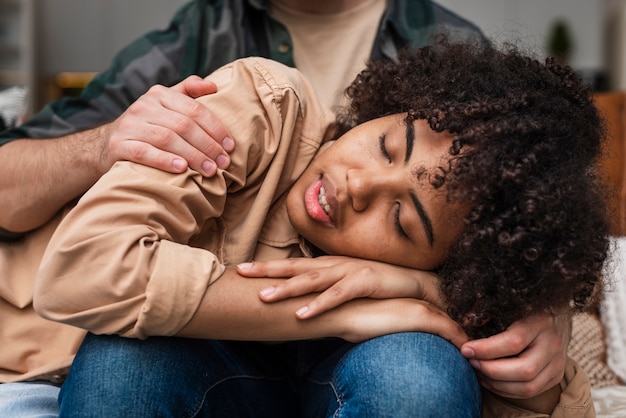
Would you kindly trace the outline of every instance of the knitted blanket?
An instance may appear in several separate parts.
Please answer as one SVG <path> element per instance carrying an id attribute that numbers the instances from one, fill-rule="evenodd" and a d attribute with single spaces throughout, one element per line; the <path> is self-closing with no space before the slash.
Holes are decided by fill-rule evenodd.
<path id="1" fill-rule="evenodd" d="M 607 362 L 609 366 L 622 381 L 626 383 L 626 237 L 613 237 L 612 242 L 612 254 L 605 271 L 606 281 L 603 291 L 603 298 L 600 307 L 600 316 L 605 329 L 607 346 Z"/>

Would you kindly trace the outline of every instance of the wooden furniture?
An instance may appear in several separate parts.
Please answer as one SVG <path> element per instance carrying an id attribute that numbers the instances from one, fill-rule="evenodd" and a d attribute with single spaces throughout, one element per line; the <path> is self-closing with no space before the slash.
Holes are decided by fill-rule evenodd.
<path id="1" fill-rule="evenodd" d="M 626 236 L 626 166 L 625 162 L 626 146 L 626 92 L 610 92 L 595 94 L 596 105 L 606 118 L 608 139 L 603 159 L 602 168 L 610 185 L 611 197 L 610 205 L 613 215 L 612 234 L 618 236 Z"/>

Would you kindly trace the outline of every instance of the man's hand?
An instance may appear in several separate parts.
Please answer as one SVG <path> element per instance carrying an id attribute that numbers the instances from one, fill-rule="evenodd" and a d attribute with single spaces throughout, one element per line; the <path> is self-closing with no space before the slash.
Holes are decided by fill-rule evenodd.
<path id="1" fill-rule="evenodd" d="M 213 176 L 218 168 L 227 169 L 230 163 L 230 159 L 227 153 L 233 150 L 234 143 L 227 130 L 213 115 L 210 109 L 193 99 L 218 91 L 215 84 L 196 76 L 191 76 L 171 88 L 158 85 L 154 86 L 136 101 L 114 122 L 102 126 L 100 134 L 106 138 L 101 154 L 102 172 L 107 171 L 117 160 L 129 160 L 173 173 L 181 173 L 189 167 L 208 177 Z"/>
<path id="2" fill-rule="evenodd" d="M 500 396 L 509 398 L 524 399 L 536 396 L 553 387 L 562 380 L 565 368 L 567 348 L 571 334 L 571 316 L 547 314 L 538 314 L 512 324 L 506 331 L 488 338 L 470 341 L 464 344 L 461 351 L 475 369 L 482 386 Z"/>
<path id="3" fill-rule="evenodd" d="M 26 138 L 10 142 L 0 147 L 0 206 L 3 210 L 0 214 L 0 228 L 16 233 L 34 229 L 49 221 L 64 206 L 82 194 L 98 180 L 116 161 L 129 160 L 173 173 L 183 172 L 190 167 L 205 176 L 215 175 L 218 166 L 226 170 L 230 163 L 230 158 L 227 153 L 234 149 L 234 143 L 228 132 L 207 107 L 194 99 L 217 91 L 215 84 L 194 75 L 172 87 L 154 86 L 134 103 L 117 119 L 110 123 L 50 140 L 44 141 Z"/>

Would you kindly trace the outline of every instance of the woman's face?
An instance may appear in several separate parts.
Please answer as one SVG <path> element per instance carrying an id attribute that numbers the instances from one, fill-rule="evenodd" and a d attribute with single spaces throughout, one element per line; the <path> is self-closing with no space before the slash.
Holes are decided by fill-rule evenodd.
<path id="1" fill-rule="evenodd" d="M 329 254 L 350 256 L 381 261 L 403 266 L 427 270 L 432 269 L 442 262 L 451 244 L 461 231 L 464 211 L 459 205 L 447 203 L 444 189 L 436 190 L 430 183 L 427 174 L 419 177 L 415 173 L 433 171 L 440 166 L 446 167 L 452 140 L 451 135 L 433 132 L 425 121 L 417 120 L 407 127 L 405 113 L 376 119 L 355 127 L 318 155 L 295 184 L 289 194 L 287 204 L 290 219 L 297 231 L 314 245 Z"/>

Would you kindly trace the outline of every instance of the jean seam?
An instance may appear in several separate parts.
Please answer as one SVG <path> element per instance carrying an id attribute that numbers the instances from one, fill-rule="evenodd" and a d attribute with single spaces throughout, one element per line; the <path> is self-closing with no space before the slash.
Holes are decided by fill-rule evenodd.
<path id="1" fill-rule="evenodd" d="M 221 379 L 215 382 L 205 390 L 203 395 L 200 399 L 193 413 L 189 416 L 192 418 L 197 417 L 206 401 L 209 392 L 219 385 L 227 381 L 235 379 L 265 380 L 279 381 L 283 379 L 280 377 L 274 377 L 247 375 L 243 375 L 229 376 Z"/>
<path id="2" fill-rule="evenodd" d="M 334 412 L 332 416 L 336 418 L 339 417 L 343 409 L 344 403 L 344 399 L 343 397 L 338 390 L 334 381 L 330 382 L 329 382 L 332 389 L 335 394 L 338 405 L 336 410 Z"/>
<path id="3" fill-rule="evenodd" d="M 347 356 L 359 346 L 357 345 L 352 347 L 343 354 L 336 364 L 333 371 L 333 377 L 329 383 L 335 394 L 338 406 L 333 415 L 334 418 L 340 417 L 342 412 L 345 405 L 345 400 L 342 393 L 339 389 L 336 380 L 335 373 L 345 364 Z"/>
<path id="4" fill-rule="evenodd" d="M 330 385 L 335 396 L 338 405 L 332 416 L 335 418 L 339 417 L 342 411 L 345 404 L 345 400 L 343 396 L 338 387 L 335 375 L 336 371 L 340 369 L 345 362 L 346 357 L 357 347 L 355 346 L 346 351 L 336 363 L 333 369 L 333 374 L 331 379 L 327 381 L 323 381 L 315 379 L 308 379 L 313 383 L 325 385 Z"/>

